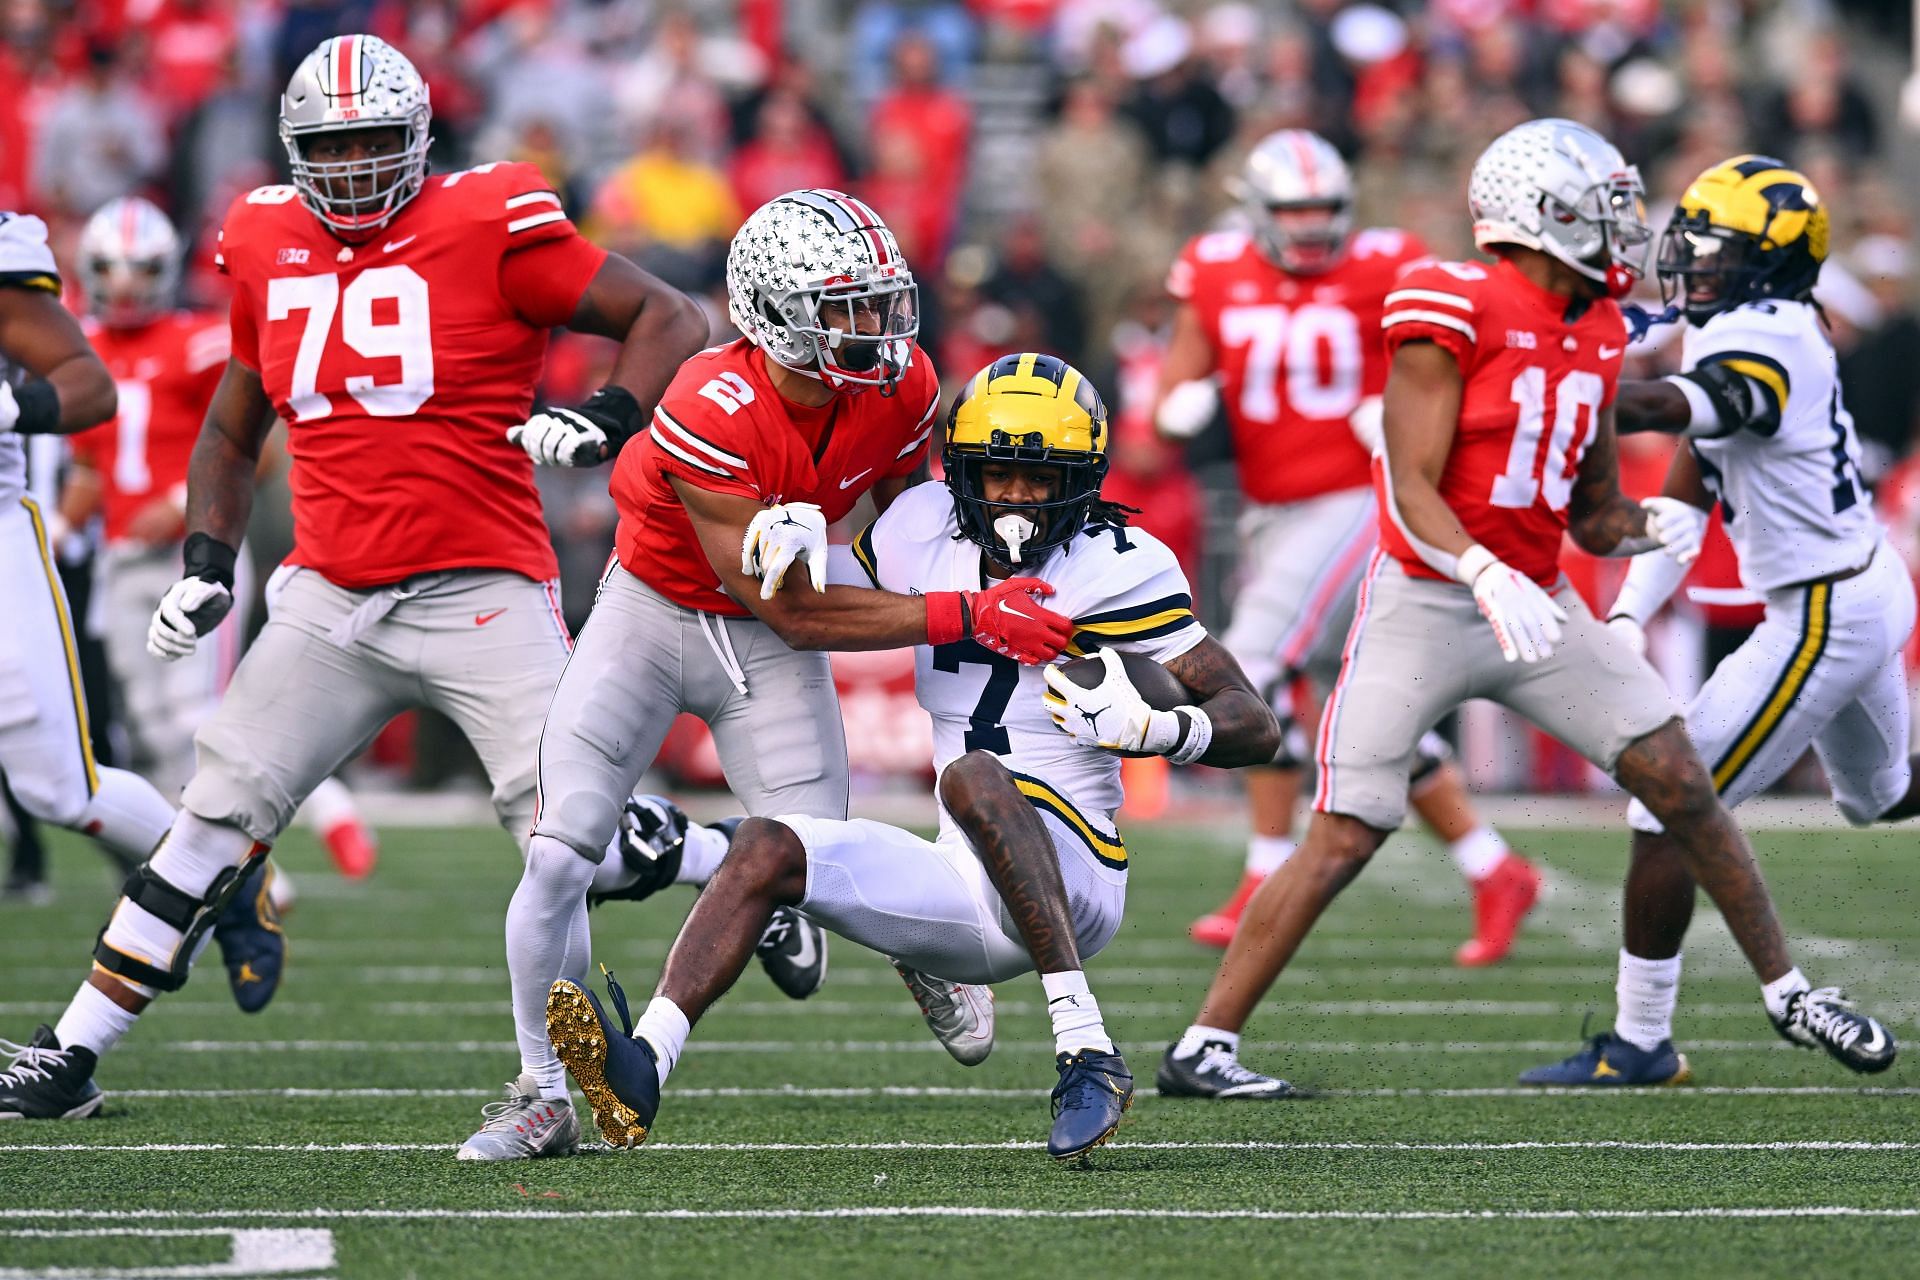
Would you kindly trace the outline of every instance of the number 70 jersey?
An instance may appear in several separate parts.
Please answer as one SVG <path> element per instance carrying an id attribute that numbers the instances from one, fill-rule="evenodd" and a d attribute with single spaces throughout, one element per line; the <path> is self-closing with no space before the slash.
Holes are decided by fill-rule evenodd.
<path id="1" fill-rule="evenodd" d="M 1438 490 L 1469 536 L 1510 566 L 1548 588 L 1558 579 L 1560 546 L 1579 467 L 1594 438 L 1602 411 L 1614 401 L 1626 341 L 1624 320 L 1616 303 L 1604 297 L 1570 312 L 1570 298 L 1543 290 L 1504 260 L 1491 265 L 1450 262 L 1418 266 L 1403 274 L 1387 297 L 1383 326 L 1389 354 L 1408 342 L 1432 341 L 1454 357 L 1464 382 L 1455 432 Z M 1384 547 L 1413 577 L 1440 578 L 1417 553 L 1399 521 L 1384 457 L 1374 461 Z"/>
<path id="2" fill-rule="evenodd" d="M 1109 824 L 1122 799 L 1117 755 L 1077 745 L 1056 727 L 1042 697 L 1046 689 L 1041 666 L 1024 666 L 968 640 L 916 649 L 915 696 L 933 719 L 936 771 L 970 750 L 983 749 L 998 754 L 1011 771 L 1039 780 L 1062 795 L 1080 813 Z M 1196 647 L 1208 634 L 1193 615 L 1189 585 L 1174 555 L 1164 544 L 1141 530 L 1092 526 L 1021 573 L 1051 583 L 1056 593 L 1041 603 L 1076 620 L 1075 650 L 1109 646 L 1167 662 Z M 982 590 L 983 554 L 974 543 L 959 537 L 950 491 L 940 482 L 928 482 L 909 489 L 855 539 L 854 556 L 872 584 L 897 593 Z"/>

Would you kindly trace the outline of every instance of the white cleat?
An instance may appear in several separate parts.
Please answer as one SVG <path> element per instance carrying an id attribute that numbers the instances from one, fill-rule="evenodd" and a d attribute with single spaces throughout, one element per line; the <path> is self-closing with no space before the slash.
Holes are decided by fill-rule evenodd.
<path id="1" fill-rule="evenodd" d="M 994 999 L 990 986 L 954 983 L 907 967 L 894 960 L 894 967 L 902 978 L 936 1037 L 954 1059 L 964 1065 L 977 1065 L 988 1057 L 994 1045 L 995 1020 Z"/>
<path id="2" fill-rule="evenodd" d="M 577 1150 L 580 1132 L 578 1120 L 570 1097 L 541 1098 L 531 1075 L 525 1073 L 506 1085 L 504 1100 L 483 1105 L 484 1125 L 456 1152 L 458 1161 L 500 1161 L 571 1155 Z"/>

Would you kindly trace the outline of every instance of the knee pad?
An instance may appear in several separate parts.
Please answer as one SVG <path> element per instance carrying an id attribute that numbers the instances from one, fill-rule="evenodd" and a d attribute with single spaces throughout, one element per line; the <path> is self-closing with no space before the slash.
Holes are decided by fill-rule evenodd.
<path id="1" fill-rule="evenodd" d="M 122 889 L 122 897 L 180 935 L 171 952 L 162 963 L 125 953 L 108 941 L 112 916 L 97 937 L 93 960 L 103 969 L 127 981 L 164 992 L 174 992 L 184 985 L 202 940 L 247 875 L 268 852 L 268 846 L 256 843 L 239 864 L 221 869 L 203 895 L 196 896 L 173 885 L 153 870 L 149 861 L 131 871 Z"/>

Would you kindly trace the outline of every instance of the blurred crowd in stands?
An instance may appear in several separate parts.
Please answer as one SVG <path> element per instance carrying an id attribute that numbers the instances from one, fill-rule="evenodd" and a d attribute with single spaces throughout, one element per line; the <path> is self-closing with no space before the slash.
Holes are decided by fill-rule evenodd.
<path id="1" fill-rule="evenodd" d="M 1223 456 L 1157 440 L 1148 418 L 1160 341 L 1171 312 L 1161 282 L 1182 239 L 1234 215 L 1221 183 L 1255 140 L 1278 127 L 1314 128 L 1353 159 L 1361 224 L 1405 226 L 1446 255 L 1467 254 L 1466 171 L 1486 141 L 1530 115 L 1566 115 L 1600 128 L 1644 170 L 1656 221 L 1691 174 L 1744 150 L 1775 154 L 1809 173 L 1836 213 L 1835 245 L 1821 296 L 1841 344 L 1849 398 L 1878 477 L 1910 455 L 1920 404 L 1920 322 L 1914 317 L 1910 201 L 1889 161 L 1892 91 L 1864 71 L 1874 44 L 1904 50 L 1908 6 L 1812 0 L 744 0 L 0 0 L 0 205 L 45 215 L 62 250 L 93 207 L 128 191 L 155 197 L 197 246 L 186 284 L 192 302 L 220 305 L 210 246 L 228 200 L 283 171 L 274 125 L 277 94 L 297 60 L 327 34 L 371 30 L 405 50 L 431 82 L 437 168 L 509 158 L 539 165 L 589 234 L 709 302 L 717 338 L 726 330 L 721 272 L 728 238 L 746 212 L 778 191 L 811 184 L 850 188 L 889 219 L 922 283 L 923 343 L 950 380 L 1006 349 L 1047 348 L 1088 369 L 1118 412 L 1114 492 L 1183 553 L 1212 601 L 1226 589 L 1233 478 Z M 613 511 L 600 473 L 544 475 L 574 622 L 583 616 L 612 535 Z M 599 385 L 609 353 L 596 339 L 557 342 L 545 394 L 569 402 Z M 1640 368 L 1659 368 L 1675 354 L 1654 343 Z"/>

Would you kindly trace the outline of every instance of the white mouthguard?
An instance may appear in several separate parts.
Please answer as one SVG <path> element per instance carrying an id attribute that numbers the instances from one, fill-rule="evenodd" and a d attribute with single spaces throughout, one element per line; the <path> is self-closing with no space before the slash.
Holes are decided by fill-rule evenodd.
<path id="1" fill-rule="evenodd" d="M 1016 513 L 1010 513 L 995 519 L 993 526 L 995 534 L 1008 550 L 1010 564 L 1018 565 L 1021 561 L 1022 545 L 1036 536 L 1037 528 L 1028 518 Z"/>

